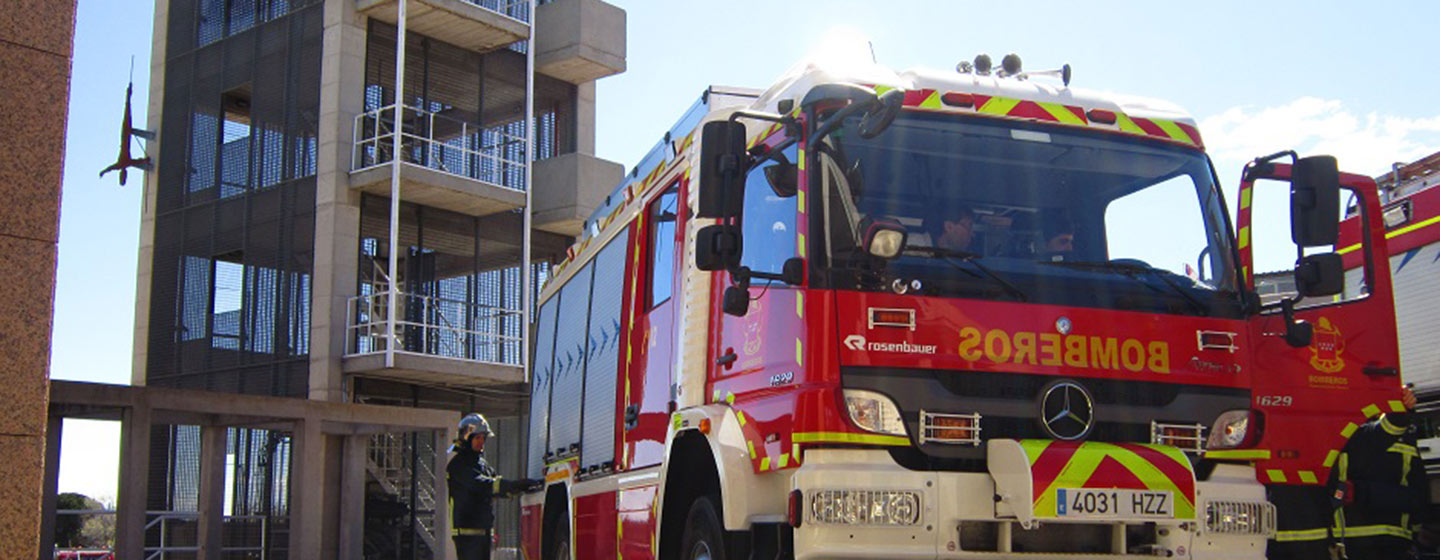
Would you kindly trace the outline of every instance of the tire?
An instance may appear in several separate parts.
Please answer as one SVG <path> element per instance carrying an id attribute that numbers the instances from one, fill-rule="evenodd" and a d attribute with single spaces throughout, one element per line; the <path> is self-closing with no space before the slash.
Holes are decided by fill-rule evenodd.
<path id="1" fill-rule="evenodd" d="M 565 516 L 553 519 L 549 533 L 548 549 L 550 553 L 546 560 L 572 560 L 573 556 L 571 549 L 570 529 L 568 519 L 568 511 Z"/>
<path id="2" fill-rule="evenodd" d="M 725 547 L 724 530 L 712 498 L 708 496 L 701 496 L 693 502 L 688 513 L 683 535 L 680 560 L 726 560 L 727 556 Z"/>

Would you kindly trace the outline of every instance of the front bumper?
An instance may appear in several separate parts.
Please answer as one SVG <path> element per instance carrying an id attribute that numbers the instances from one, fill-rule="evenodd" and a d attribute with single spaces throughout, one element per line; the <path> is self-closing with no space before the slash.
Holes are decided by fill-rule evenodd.
<path id="1" fill-rule="evenodd" d="M 1024 468 L 991 460 L 989 473 L 912 471 L 895 464 L 886 450 L 870 449 L 807 449 L 804 462 L 793 478 L 794 489 L 801 490 L 803 522 L 795 531 L 795 557 L 800 560 L 823 558 L 995 558 L 1023 552 L 1027 558 L 1264 558 L 1267 537 L 1273 534 L 1273 509 L 1249 466 L 1219 465 L 1208 480 L 1194 483 L 1194 505 L 1172 519 L 1117 518 L 1074 520 L 1017 511 L 1015 477 L 1031 475 L 1014 471 Z M 812 499 L 817 492 L 836 491 L 891 492 L 919 496 L 918 512 L 913 524 L 877 525 L 822 522 L 812 510 Z M 1265 523 L 1252 525 L 1231 523 L 1237 503 L 1242 513 L 1264 517 Z M 991 455 L 1002 455 L 992 442 Z M 991 440 L 1014 444 L 1016 440 Z"/>

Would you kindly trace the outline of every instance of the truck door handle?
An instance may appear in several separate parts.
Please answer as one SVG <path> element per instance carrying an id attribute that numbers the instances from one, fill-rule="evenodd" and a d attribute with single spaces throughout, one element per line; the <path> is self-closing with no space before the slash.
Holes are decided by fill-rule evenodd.
<path id="1" fill-rule="evenodd" d="M 627 431 L 635 428 L 638 423 L 639 411 L 639 404 L 630 404 L 625 408 L 624 415 L 624 427 Z"/>

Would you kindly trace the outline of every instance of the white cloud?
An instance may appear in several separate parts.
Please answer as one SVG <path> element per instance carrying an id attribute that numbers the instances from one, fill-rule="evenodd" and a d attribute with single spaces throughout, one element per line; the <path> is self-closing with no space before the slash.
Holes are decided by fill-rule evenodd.
<path id="1" fill-rule="evenodd" d="M 1377 175 L 1389 169 L 1392 163 L 1412 161 L 1440 150 L 1440 115 L 1415 117 L 1372 112 L 1361 114 L 1346 107 L 1341 101 L 1304 96 L 1287 104 L 1269 107 L 1239 106 L 1200 120 L 1199 125 L 1209 151 L 1223 180 L 1229 183 L 1237 178 L 1241 165 L 1255 157 L 1293 148 L 1302 155 L 1329 154 L 1337 157 L 1342 170 L 1371 175 Z"/>

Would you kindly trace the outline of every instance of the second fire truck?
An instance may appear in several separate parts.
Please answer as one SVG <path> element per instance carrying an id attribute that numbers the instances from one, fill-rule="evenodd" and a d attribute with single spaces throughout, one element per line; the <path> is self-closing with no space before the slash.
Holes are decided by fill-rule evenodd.
<path id="1" fill-rule="evenodd" d="M 764 91 L 711 87 L 586 224 L 586 232 L 542 291 L 534 338 L 528 476 L 546 478 L 547 488 L 522 498 L 523 554 L 528 558 L 987 558 L 1002 554 L 1261 558 L 1277 527 L 1266 487 L 1318 484 L 1350 430 L 1399 398 L 1388 271 L 1374 268 L 1367 298 L 1308 307 L 1300 297 L 1265 306 L 1255 294 L 1250 221 L 1254 189 L 1287 189 L 1300 292 L 1313 301 L 1342 291 L 1341 256 L 1314 248 L 1336 243 L 1341 190 L 1353 192 L 1369 216 L 1378 216 L 1379 202 L 1371 179 L 1338 172 L 1333 158 L 1278 155 L 1256 160 L 1239 192 L 1238 223 L 1232 224 L 1194 120 L 1169 103 L 1070 88 L 1068 68 L 1051 79 L 1025 73 L 1010 57 L 996 69 L 983 57 L 952 71 L 894 71 L 875 66 L 802 64 Z M 1360 228 L 1368 258 L 1383 258 L 1383 228 L 1373 219 Z"/>

